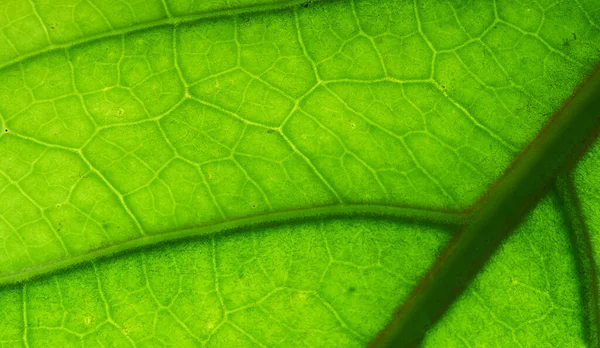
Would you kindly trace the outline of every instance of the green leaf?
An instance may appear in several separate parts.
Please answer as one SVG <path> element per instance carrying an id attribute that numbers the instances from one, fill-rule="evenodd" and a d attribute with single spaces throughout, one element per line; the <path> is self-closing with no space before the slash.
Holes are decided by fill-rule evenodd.
<path id="1" fill-rule="evenodd" d="M 0 199 L 0 302 L 5 303 L 0 326 L 6 334 L 0 341 L 36 346 L 124 340 L 114 345 L 171 344 L 322 346 L 365 345 L 384 327 L 407 296 L 439 253 L 439 259 L 415 291 L 437 274 L 449 226 L 462 225 L 467 233 L 458 234 L 446 250 L 460 250 L 447 270 L 467 261 L 471 244 L 460 244 L 462 236 L 476 236 L 494 223 L 494 206 L 503 192 L 517 192 L 502 201 L 506 220 L 513 229 L 541 187 L 584 135 L 582 126 L 596 122 L 594 114 L 581 123 L 580 101 L 548 123 L 578 125 L 581 132 L 550 132 L 552 144 L 533 156 L 527 145 L 540 143 L 542 127 L 600 60 L 600 12 L 593 0 L 533 4 L 504 1 L 447 1 L 337 0 L 313 2 L 262 0 L 196 2 L 181 0 L 77 2 L 12 0 L 1 5 L 0 23 Z M 587 221 L 576 221 L 577 204 L 558 207 L 546 200 L 506 244 L 427 339 L 435 345 L 459 338 L 472 345 L 511 329 L 514 341 L 533 345 L 555 341 L 551 333 L 520 330 L 536 318 L 572 331 L 570 345 L 593 340 L 590 291 L 581 291 L 582 301 L 552 291 L 586 286 L 595 273 L 583 256 Z M 544 260 L 568 260 L 549 283 L 531 285 L 528 292 L 492 285 L 503 275 L 500 264 L 522 260 L 519 276 L 534 282 L 552 269 L 520 254 L 531 239 Z M 517 298 L 501 324 L 470 334 L 466 316 L 480 315 L 483 304 L 492 317 L 507 303 L 483 299 L 512 293 Z M 467 268 L 476 273 L 504 235 L 483 246 L 485 236 L 471 239 L 475 251 Z M 583 216 L 593 222 L 594 202 L 594 190 L 583 197 Z M 585 191 L 599 181 L 577 169 L 578 188 Z M 510 188 L 511 173 L 539 174 L 539 184 L 516 180 Z M 199 240 L 150 248 L 156 243 L 203 235 Z M 538 307 L 546 306 L 549 300 L 564 317 L 562 322 Z M 555 231 L 550 241 L 538 236 L 549 230 Z M 189 301 L 175 308 L 180 293 Z M 148 247 L 119 257 L 114 253 Z M 568 233 L 572 233 L 575 247 L 570 251 Z M 560 200 L 571 201 L 563 189 Z"/>
<path id="2" fill-rule="evenodd" d="M 449 236 L 447 229 L 369 219 L 347 219 L 288 225 L 250 230 L 238 234 L 168 245 L 107 260 L 95 261 L 84 267 L 20 286 L 13 286 L 0 293 L 0 311 L 3 319 L 0 325 L 0 342 L 22 344 L 25 336 L 31 346 L 43 345 L 52 346 L 69 345 L 82 340 L 84 345 L 96 346 L 100 342 L 110 342 L 116 346 L 154 346 L 164 344 L 182 347 L 203 344 L 210 347 L 251 346 L 362 346 L 385 324 L 394 308 L 408 293 L 433 260 Z"/>
<path id="3" fill-rule="evenodd" d="M 598 240 L 600 236 L 600 220 L 597 209 L 600 186 L 600 178 L 591 166 L 598 165 L 598 153 L 600 149 L 600 143 L 596 142 L 577 165 L 567 183 L 572 200 L 572 219 L 576 238 L 575 242 L 578 249 L 578 255 L 581 262 L 581 269 L 582 277 L 585 281 L 582 287 L 586 310 L 586 321 L 591 333 L 591 337 L 594 341 L 600 341 L 600 310 L 598 298 L 599 294 L 598 281 L 599 276 L 598 267 L 600 248 Z"/>
<path id="4" fill-rule="evenodd" d="M 574 173 L 574 182 L 577 194 L 580 199 L 583 216 L 593 239 L 592 244 L 595 255 L 599 251 L 597 238 L 600 237 L 600 203 L 597 199 L 600 195 L 600 174 L 598 170 L 600 163 L 600 144 L 596 143 L 579 163 Z"/>
<path id="5" fill-rule="evenodd" d="M 104 37 L 157 26 L 163 24 L 173 24 L 205 18 L 262 10 L 270 10 L 287 7 L 304 2 L 296 0 L 215 0 L 202 2 L 173 0 L 151 0 L 147 1 L 125 1 L 121 2 L 107 1 L 78 2 L 74 1 L 61 2 L 51 1 L 9 1 L 1 4 L 3 30 L 0 36 L 0 66 L 9 65 L 35 55 L 61 47 L 68 47 L 80 42 L 89 42 Z M 22 40 L 26 34 L 27 40 Z"/>
<path id="6" fill-rule="evenodd" d="M 568 228 L 563 219 L 562 208 L 555 194 L 543 199 L 532 213 L 498 251 L 461 297 L 427 336 L 422 344 L 426 347 L 473 346 L 546 346 L 577 347 L 586 346 L 586 328 L 581 321 L 584 316 L 582 301 L 580 296 L 577 269 Z"/>

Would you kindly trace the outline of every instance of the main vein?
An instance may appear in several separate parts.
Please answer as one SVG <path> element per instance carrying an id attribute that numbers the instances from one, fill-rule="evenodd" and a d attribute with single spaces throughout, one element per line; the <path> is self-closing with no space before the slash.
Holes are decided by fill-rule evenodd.
<path id="1" fill-rule="evenodd" d="M 519 223 L 554 179 L 558 171 L 586 138 L 597 132 L 592 131 L 600 125 L 600 65 L 552 118 L 536 138 L 515 160 L 505 173 L 480 200 L 476 205 L 468 225 L 456 234 L 447 247 L 440 255 L 428 273 L 414 289 L 407 300 L 397 311 L 393 319 L 373 341 L 372 346 L 410 347 L 418 344 L 423 338 L 428 330 L 443 314 L 467 287 L 501 243 Z"/>

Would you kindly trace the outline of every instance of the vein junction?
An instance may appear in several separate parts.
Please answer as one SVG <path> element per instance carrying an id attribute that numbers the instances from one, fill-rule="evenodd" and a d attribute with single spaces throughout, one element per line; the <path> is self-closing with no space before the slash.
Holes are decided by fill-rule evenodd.
<path id="1" fill-rule="evenodd" d="M 471 20 L 462 7 L 422 3 L 353 1 L 315 4 L 305 8 L 213 19 L 196 23 L 156 26 L 142 31 L 122 33 L 72 47 L 66 46 L 0 69 L 0 113 L 3 129 L 0 139 L 0 275 L 85 254 L 96 249 L 162 233 L 304 208 L 349 205 L 418 207 L 427 210 L 459 210 L 469 206 L 502 171 L 578 81 L 592 63 L 557 43 L 546 27 L 556 21 L 556 8 L 536 8 L 542 14 L 536 27 L 519 23 L 495 1 L 477 10 L 481 22 Z M 449 26 L 456 31 L 452 38 L 442 36 Z M 588 40 L 598 33 L 591 29 Z"/>

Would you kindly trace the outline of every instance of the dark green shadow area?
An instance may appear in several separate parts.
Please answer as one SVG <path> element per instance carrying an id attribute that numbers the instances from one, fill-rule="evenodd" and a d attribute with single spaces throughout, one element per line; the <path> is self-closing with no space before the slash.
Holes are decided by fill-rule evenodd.
<path id="1" fill-rule="evenodd" d="M 590 347 L 600 347 L 600 315 L 598 309 L 598 285 L 596 277 L 597 269 L 596 261 L 594 260 L 590 234 L 583 217 L 580 204 L 577 198 L 572 178 L 567 175 L 560 175 L 556 181 L 556 185 L 559 199 L 565 220 L 569 223 L 568 227 L 570 235 L 573 255 L 575 256 L 577 268 L 579 275 L 580 289 L 585 315 L 583 319 L 588 343 Z"/>

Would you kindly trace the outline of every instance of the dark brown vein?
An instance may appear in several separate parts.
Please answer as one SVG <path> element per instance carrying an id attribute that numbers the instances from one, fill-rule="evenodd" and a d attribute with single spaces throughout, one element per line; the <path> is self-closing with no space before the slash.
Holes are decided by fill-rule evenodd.
<path id="1" fill-rule="evenodd" d="M 534 205 L 537 200 L 552 182 L 561 167 L 570 162 L 569 157 L 578 151 L 580 145 L 595 134 L 593 130 L 600 125 L 600 66 L 598 66 L 585 82 L 575 91 L 573 95 L 553 117 L 535 139 L 513 162 L 501 178 L 497 180 L 475 206 L 471 222 L 451 240 L 448 246 L 440 255 L 429 271 L 411 293 L 408 299 L 397 311 L 393 319 L 371 344 L 372 346 L 411 347 L 419 344 L 428 330 L 446 311 L 449 307 L 462 293 L 498 247 L 510 234 Z"/>

